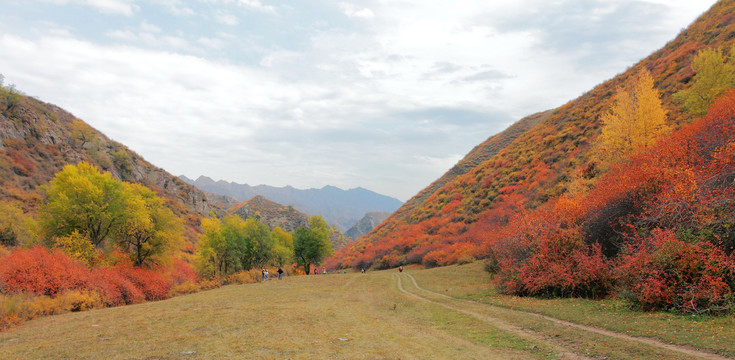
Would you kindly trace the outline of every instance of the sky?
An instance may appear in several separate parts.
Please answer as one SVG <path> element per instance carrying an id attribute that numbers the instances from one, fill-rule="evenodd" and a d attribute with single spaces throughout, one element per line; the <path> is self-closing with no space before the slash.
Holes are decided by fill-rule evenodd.
<path id="1" fill-rule="evenodd" d="M 0 74 L 22 92 L 63 108 L 170 173 L 195 178 L 202 176 L 252 185 L 291 186 L 303 189 L 331 185 L 346 189 L 361 187 L 406 201 L 442 175 L 475 146 L 525 116 L 557 107 L 619 73 L 666 44 L 712 5 L 715 0 L 357 0 L 351 1 L 273 0 L 0 0 Z"/>

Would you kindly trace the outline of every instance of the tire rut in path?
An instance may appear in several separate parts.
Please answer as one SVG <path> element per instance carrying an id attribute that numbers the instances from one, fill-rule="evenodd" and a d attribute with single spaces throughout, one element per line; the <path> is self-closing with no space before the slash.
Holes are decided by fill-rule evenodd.
<path id="1" fill-rule="evenodd" d="M 396 274 L 398 288 L 401 292 L 418 299 L 427 302 L 474 317 L 484 322 L 489 323 L 494 326 L 503 331 L 509 332 L 526 339 L 534 342 L 546 344 L 556 352 L 562 355 L 561 359 L 580 360 L 592 360 L 591 358 L 575 353 L 559 345 L 554 343 L 535 333 L 507 323 L 499 319 L 491 317 L 439 302 L 437 302 L 406 290 L 402 287 L 402 280 L 400 275 Z M 429 292 L 430 291 L 419 288 L 412 276 L 407 274 L 413 282 L 417 289 Z M 449 297 L 442 294 L 437 294 L 442 296 Z"/>
<path id="2" fill-rule="evenodd" d="M 536 313 L 521 310 L 498 307 L 500 308 L 544 319 L 553 322 L 557 324 L 603 335 L 619 339 L 638 342 L 652 346 L 661 348 L 705 359 L 718 360 L 732 360 L 732 358 L 727 357 L 687 347 L 665 343 L 659 340 L 650 338 L 637 337 L 600 328 L 575 323 Z M 419 286 L 412 275 L 406 274 L 416 288 L 427 293 L 453 300 L 466 302 L 491 307 L 497 307 L 497 306 L 464 299 L 458 299 L 450 296 L 425 289 Z"/>

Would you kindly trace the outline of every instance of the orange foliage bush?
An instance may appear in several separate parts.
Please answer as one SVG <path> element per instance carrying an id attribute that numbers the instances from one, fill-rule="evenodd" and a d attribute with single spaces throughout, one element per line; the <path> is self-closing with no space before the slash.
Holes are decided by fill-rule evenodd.
<path id="1" fill-rule="evenodd" d="M 90 269 L 61 251 L 38 246 L 28 249 L 18 248 L 0 253 L 0 329 L 38 316 L 73 311 L 80 311 L 105 306 L 115 306 L 138 303 L 148 300 L 160 300 L 172 295 L 189 293 L 220 286 L 215 282 L 197 284 L 199 279 L 188 264 L 182 260 L 174 261 L 169 269 L 148 269 L 132 266 L 127 256 L 113 253 L 97 261 L 100 267 Z"/>
<path id="2" fill-rule="evenodd" d="M 38 246 L 28 249 L 17 249 L 0 259 L 0 285 L 3 292 L 12 294 L 23 293 L 53 296 L 66 290 L 82 289 L 89 285 L 91 277 L 88 269 L 59 250 L 51 252 L 43 247 Z"/>
<path id="3" fill-rule="evenodd" d="M 191 282 L 185 282 L 172 286 L 169 292 L 169 296 L 175 296 L 189 294 L 198 292 L 203 289 L 199 284 Z"/>
<path id="4" fill-rule="evenodd" d="M 727 255 L 718 247 L 708 242 L 687 243 L 676 238 L 673 232 L 666 230 L 654 230 L 651 235 L 636 242 L 629 253 L 623 255 L 621 263 L 617 270 L 624 290 L 623 294 L 635 304 L 645 310 L 661 310 L 672 309 L 686 313 L 727 312 L 735 309 L 735 258 Z"/>
<path id="5" fill-rule="evenodd" d="M 182 259 L 177 258 L 173 262 L 170 267 L 166 271 L 166 277 L 171 281 L 173 285 L 177 285 L 187 283 L 196 283 L 200 281 L 200 278 L 196 272 L 191 264 Z"/>
<path id="6" fill-rule="evenodd" d="M 94 280 L 92 287 L 98 291 L 102 296 L 104 301 L 107 306 L 117 306 L 121 305 L 139 303 L 145 301 L 145 294 L 131 280 L 124 276 L 118 271 L 112 268 L 97 268 L 92 271 Z"/>
<path id="7" fill-rule="evenodd" d="M 147 301 L 167 299 L 170 288 L 170 285 L 166 278 L 159 272 L 154 270 L 137 267 L 127 266 L 120 266 L 115 269 L 133 283 L 144 295 Z"/>
<path id="8" fill-rule="evenodd" d="M 554 213 L 544 209 L 533 212 L 523 213 L 513 218 L 509 224 L 498 232 L 497 237 L 491 246 L 491 270 L 495 272 L 494 282 L 502 292 L 516 295 L 601 297 L 607 295 L 614 285 L 614 279 L 609 265 L 603 256 L 599 245 L 589 247 L 583 242 L 579 227 L 566 228 L 554 219 L 560 219 Z"/>

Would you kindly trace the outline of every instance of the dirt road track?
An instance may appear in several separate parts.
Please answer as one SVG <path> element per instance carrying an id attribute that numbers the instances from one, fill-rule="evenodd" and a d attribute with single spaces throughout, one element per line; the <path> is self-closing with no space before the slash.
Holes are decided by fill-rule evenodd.
<path id="1" fill-rule="evenodd" d="M 724 360 L 733 359 L 727 357 L 691 348 L 665 343 L 659 340 L 648 338 L 636 337 L 599 328 L 574 323 L 535 313 L 518 310 L 505 309 L 548 320 L 556 324 L 598 334 L 628 341 L 633 341 L 660 348 L 705 359 L 718 360 Z M 556 349 L 562 354 L 564 359 L 589 359 L 551 342 L 536 333 L 505 323 L 504 321 L 481 314 L 463 309 L 461 307 L 438 302 L 408 291 L 403 288 L 402 283 L 401 276 L 396 274 L 399 290 L 413 297 L 456 311 L 470 315 L 483 321 L 489 322 L 500 329 L 511 332 L 523 337 L 549 344 Z M 425 289 L 419 286 L 413 276 L 407 273 L 405 275 L 409 278 L 415 287 L 421 291 L 429 294 L 448 299 L 454 302 L 463 302 L 490 307 L 495 307 L 492 305 L 479 303 L 474 301 L 454 298 L 450 296 Z"/>

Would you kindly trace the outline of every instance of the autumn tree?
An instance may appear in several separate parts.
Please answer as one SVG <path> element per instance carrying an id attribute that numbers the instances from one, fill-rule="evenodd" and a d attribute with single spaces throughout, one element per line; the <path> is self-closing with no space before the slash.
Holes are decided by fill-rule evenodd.
<path id="1" fill-rule="evenodd" d="M 82 150 L 87 142 L 92 141 L 96 138 L 91 127 L 84 122 L 80 120 L 73 120 L 71 127 L 71 132 L 70 134 L 73 140 L 79 144 L 79 148 Z"/>
<path id="2" fill-rule="evenodd" d="M 36 221 L 30 216 L 24 213 L 19 204 L 4 201 L 0 201 L 0 245 L 8 246 L 27 245 L 35 243 L 37 239 L 38 230 Z"/>
<path id="3" fill-rule="evenodd" d="M 108 173 L 102 173 L 88 163 L 81 163 L 77 165 L 68 165 L 54 177 L 48 186 L 43 187 L 48 202 L 41 208 L 41 219 L 45 232 L 51 240 L 51 245 L 59 247 L 78 259 L 90 262 L 90 249 L 82 243 L 88 241 L 93 248 L 109 244 L 115 244 L 130 254 L 133 262 L 139 266 L 153 262 L 161 262 L 179 243 L 183 230 L 181 222 L 158 196 L 153 191 L 142 185 L 122 182 L 114 178 Z"/>
<path id="4" fill-rule="evenodd" d="M 690 87 L 675 94 L 675 99 L 690 113 L 695 116 L 700 116 L 705 115 L 710 104 L 728 89 L 735 87 L 735 46 L 730 53 L 729 61 L 726 61 L 726 55 L 722 53 L 719 49 L 707 48 L 699 51 L 692 61 L 691 66 L 695 73 Z"/>
<path id="5" fill-rule="evenodd" d="M 226 274 L 228 269 L 227 243 L 221 228 L 221 220 L 213 216 L 211 217 L 202 219 L 201 223 L 202 229 L 202 233 L 199 239 L 195 264 L 199 273 L 204 276 L 211 277 L 215 277 Z"/>
<path id="6" fill-rule="evenodd" d="M 273 258 L 274 263 L 280 266 L 290 262 L 293 258 L 294 253 L 293 236 L 292 234 L 285 231 L 279 227 L 275 227 L 272 232 L 272 237 L 274 241 Z"/>
<path id="7" fill-rule="evenodd" d="M 222 219 L 212 218 L 202 220 L 203 233 L 200 239 L 197 254 L 197 266 L 201 274 L 207 276 L 218 276 L 227 275 L 242 270 L 248 270 L 254 267 L 265 265 L 271 258 L 274 245 L 269 228 L 258 219 L 250 218 L 245 220 L 235 215 L 228 215 Z"/>
<path id="8" fill-rule="evenodd" d="M 54 238 L 52 241 L 54 247 L 58 248 L 67 255 L 79 261 L 88 265 L 92 265 L 97 254 L 97 249 L 90 241 L 76 230 L 74 230 L 71 234 Z"/>
<path id="9" fill-rule="evenodd" d="M 312 264 L 317 264 L 332 253 L 332 245 L 329 239 L 330 232 L 327 222 L 320 216 L 316 215 L 309 218 L 309 227 L 299 227 L 296 231 L 293 237 L 294 251 L 294 259 L 299 266 L 303 266 L 305 272 L 308 276 Z"/>
<path id="10" fill-rule="evenodd" d="M 114 178 L 108 173 L 102 173 L 89 163 L 84 162 L 77 165 L 68 165 L 58 172 L 48 185 L 42 188 L 47 200 L 45 205 L 41 208 L 40 215 L 43 228 L 49 237 L 56 237 L 67 236 L 76 231 L 91 241 L 93 245 L 98 246 L 111 235 L 124 220 L 126 212 L 125 190 L 122 183 Z"/>
<path id="11" fill-rule="evenodd" d="M 602 152 L 609 158 L 618 158 L 641 147 L 648 147 L 652 145 L 663 135 L 670 131 L 666 121 L 666 113 L 661 104 L 660 94 L 654 87 L 654 82 L 652 76 L 647 70 L 643 70 L 637 77 L 630 89 L 619 89 L 614 96 L 614 103 L 610 111 L 602 115 L 603 124 L 600 144 Z"/>
<path id="12" fill-rule="evenodd" d="M 4 105 L 6 109 L 10 111 L 14 111 L 18 105 L 22 101 L 23 97 L 22 93 L 16 89 L 14 85 L 3 86 L 4 78 L 0 73 L 0 105 Z"/>
<path id="13" fill-rule="evenodd" d="M 130 253 L 132 262 L 138 266 L 153 262 L 158 263 L 162 261 L 179 245 L 183 230 L 182 223 L 156 194 L 146 187 L 138 184 L 124 183 L 125 197 L 125 215 L 116 230 L 115 235 L 116 241 L 123 250 Z"/>
<path id="14" fill-rule="evenodd" d="M 258 219 L 254 218 L 249 218 L 245 220 L 244 233 L 245 237 L 242 240 L 243 244 L 242 248 L 246 250 L 240 253 L 240 264 L 243 270 L 248 270 L 254 267 L 260 267 L 265 265 L 271 260 L 274 244 L 270 229 L 267 225 Z"/>

